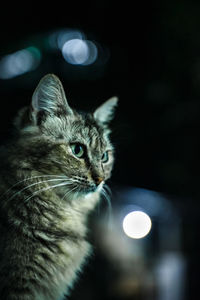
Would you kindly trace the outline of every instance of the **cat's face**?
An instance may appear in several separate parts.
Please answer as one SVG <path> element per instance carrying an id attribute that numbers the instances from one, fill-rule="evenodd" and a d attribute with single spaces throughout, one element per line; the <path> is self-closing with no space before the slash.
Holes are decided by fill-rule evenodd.
<path id="1" fill-rule="evenodd" d="M 47 153 L 40 158 L 40 168 L 46 171 L 60 175 L 66 175 L 67 179 L 69 182 L 69 188 L 74 189 L 74 191 L 85 192 L 85 193 L 94 191 L 98 188 L 110 177 L 113 164 L 113 148 L 109 140 L 107 130 L 96 123 L 91 115 L 86 115 L 82 116 L 76 113 L 74 115 L 66 117 L 59 117 L 59 121 L 56 117 L 49 117 L 41 127 L 44 138 L 44 148 L 49 149 Z M 49 139 L 46 141 L 45 136 Z M 59 123 L 59 127 L 55 125 Z"/>
<path id="2" fill-rule="evenodd" d="M 42 80 L 38 86 L 33 96 L 32 105 L 31 124 L 22 128 L 24 139 L 26 141 L 25 146 L 29 154 L 27 157 L 27 164 L 31 164 L 35 168 L 42 173 L 59 176 L 65 176 L 66 187 L 69 191 L 77 193 L 88 193 L 100 190 L 105 181 L 110 177 L 114 159 L 113 156 L 113 148 L 109 139 L 109 130 L 107 124 L 112 117 L 112 112 L 117 102 L 117 98 L 112 98 L 99 107 L 93 114 L 80 114 L 71 108 L 68 104 L 61 83 L 55 75 L 47 75 Z"/>

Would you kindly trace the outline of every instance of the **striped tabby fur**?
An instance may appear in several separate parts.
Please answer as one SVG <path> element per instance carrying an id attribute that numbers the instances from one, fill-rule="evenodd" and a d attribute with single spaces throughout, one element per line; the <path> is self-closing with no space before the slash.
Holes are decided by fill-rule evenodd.
<path id="1" fill-rule="evenodd" d="M 0 300 L 61 300 L 67 295 L 75 280 L 91 251 L 91 247 L 87 240 L 87 217 L 99 200 L 100 194 L 104 192 L 104 181 L 110 177 L 113 163 L 113 148 L 110 142 L 108 124 L 112 118 L 117 99 L 113 97 L 100 106 L 94 113 L 78 113 L 69 106 L 61 83 L 55 75 L 49 74 L 41 80 L 33 95 L 30 107 L 23 108 L 18 114 L 14 122 L 16 131 L 14 136 L 0 151 L 0 290 Z M 81 151 L 85 153 L 79 158 Z"/>

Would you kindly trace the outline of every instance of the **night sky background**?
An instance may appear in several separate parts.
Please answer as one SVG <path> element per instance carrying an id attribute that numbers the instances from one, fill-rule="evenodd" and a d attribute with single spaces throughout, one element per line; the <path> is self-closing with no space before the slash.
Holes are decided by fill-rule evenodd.
<path id="1" fill-rule="evenodd" d="M 28 46 L 35 46 L 41 49 L 42 57 L 40 66 L 32 72 L 7 80 L 0 80 L 0 97 L 1 101 L 0 118 L 0 138 L 2 144 L 9 134 L 12 120 L 18 109 L 30 103 L 32 94 L 41 77 L 47 73 L 56 73 L 63 83 L 68 100 L 72 107 L 89 110 L 94 108 L 113 95 L 119 96 L 119 104 L 113 124 L 113 140 L 116 150 L 116 162 L 110 186 L 114 190 L 126 186 L 139 187 L 160 192 L 173 198 L 173 202 L 182 220 L 182 252 L 187 259 L 187 288 L 185 300 L 196 299 L 199 292 L 199 244 L 200 206 L 199 202 L 200 192 L 199 132 L 200 124 L 200 1 L 172 0 L 131 2 L 131 1 L 98 0 L 86 1 L 49 2 L 46 7 L 36 2 L 1 4 L 0 15 L 0 57 Z M 95 40 L 102 48 L 102 62 L 87 66 L 74 66 L 65 62 L 61 54 L 44 46 L 44 39 L 55 31 L 64 28 L 74 28 L 83 31 L 90 40 Z M 79 286 L 84 299 L 94 299 L 84 292 L 84 286 L 89 286 L 95 273 L 104 272 L 100 259 L 94 259 L 95 270 L 90 268 L 86 277 L 87 284 L 82 281 Z M 100 287 L 93 282 L 95 299 L 115 299 L 100 295 Z M 81 299 L 74 292 L 71 299 Z"/>

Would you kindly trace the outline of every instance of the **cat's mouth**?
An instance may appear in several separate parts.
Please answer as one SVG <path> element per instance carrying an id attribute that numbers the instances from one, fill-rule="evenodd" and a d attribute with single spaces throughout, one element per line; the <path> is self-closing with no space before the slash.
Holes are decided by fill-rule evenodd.
<path id="1" fill-rule="evenodd" d="M 105 181 L 102 181 L 98 184 L 91 182 L 86 179 L 82 177 L 75 176 L 73 179 L 74 181 L 74 191 L 79 193 L 86 194 L 96 192 L 100 192 L 103 186 L 104 182 Z"/>

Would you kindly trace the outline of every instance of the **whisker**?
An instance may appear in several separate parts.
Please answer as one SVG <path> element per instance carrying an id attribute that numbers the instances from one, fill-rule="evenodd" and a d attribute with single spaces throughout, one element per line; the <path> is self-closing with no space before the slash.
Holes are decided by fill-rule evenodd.
<path id="1" fill-rule="evenodd" d="M 112 196 L 112 192 L 110 188 L 107 184 L 104 184 L 103 187 L 105 190 L 109 195 L 110 198 Z"/>
<path id="2" fill-rule="evenodd" d="M 66 178 L 66 176 L 62 175 L 37 175 L 39 176 L 28 177 L 20 181 L 19 181 L 12 186 L 1 195 L 0 198 L 5 195 L 12 189 L 19 184 L 24 182 L 28 180 L 39 178 L 44 177 L 55 177 L 62 178 Z"/>
<path id="3" fill-rule="evenodd" d="M 105 199 L 108 206 L 107 209 L 108 207 L 108 226 L 111 230 L 112 224 L 112 206 L 109 195 L 107 193 L 106 189 L 104 189 L 105 187 L 104 185 L 101 190 L 101 194 L 103 197 L 103 199 Z M 109 187 L 109 191 L 110 193 L 110 189 Z"/>
<path id="4" fill-rule="evenodd" d="M 44 191 L 57 187 L 63 186 L 68 184 L 72 184 L 68 182 L 63 182 L 65 183 L 62 183 L 51 186 L 41 189 L 35 192 L 29 197 L 25 199 L 25 202 L 27 202 L 33 197 L 37 194 L 43 191 Z"/>
<path id="5" fill-rule="evenodd" d="M 60 179 L 53 179 L 45 180 L 33 183 L 25 187 L 19 191 L 13 194 L 8 200 L 9 201 L 11 200 L 16 196 L 21 193 L 25 190 L 29 188 L 38 184 L 43 183 L 54 181 L 61 181 L 65 180 L 62 178 L 58 178 Z"/>
<path id="6" fill-rule="evenodd" d="M 51 161 L 59 164 L 63 166 L 63 163 L 60 162 L 54 159 L 55 160 L 51 160 Z"/>
<path id="7" fill-rule="evenodd" d="M 70 190 L 65 193 L 61 200 L 64 200 L 65 197 L 73 191 L 77 189 L 77 186 L 74 187 Z"/>

